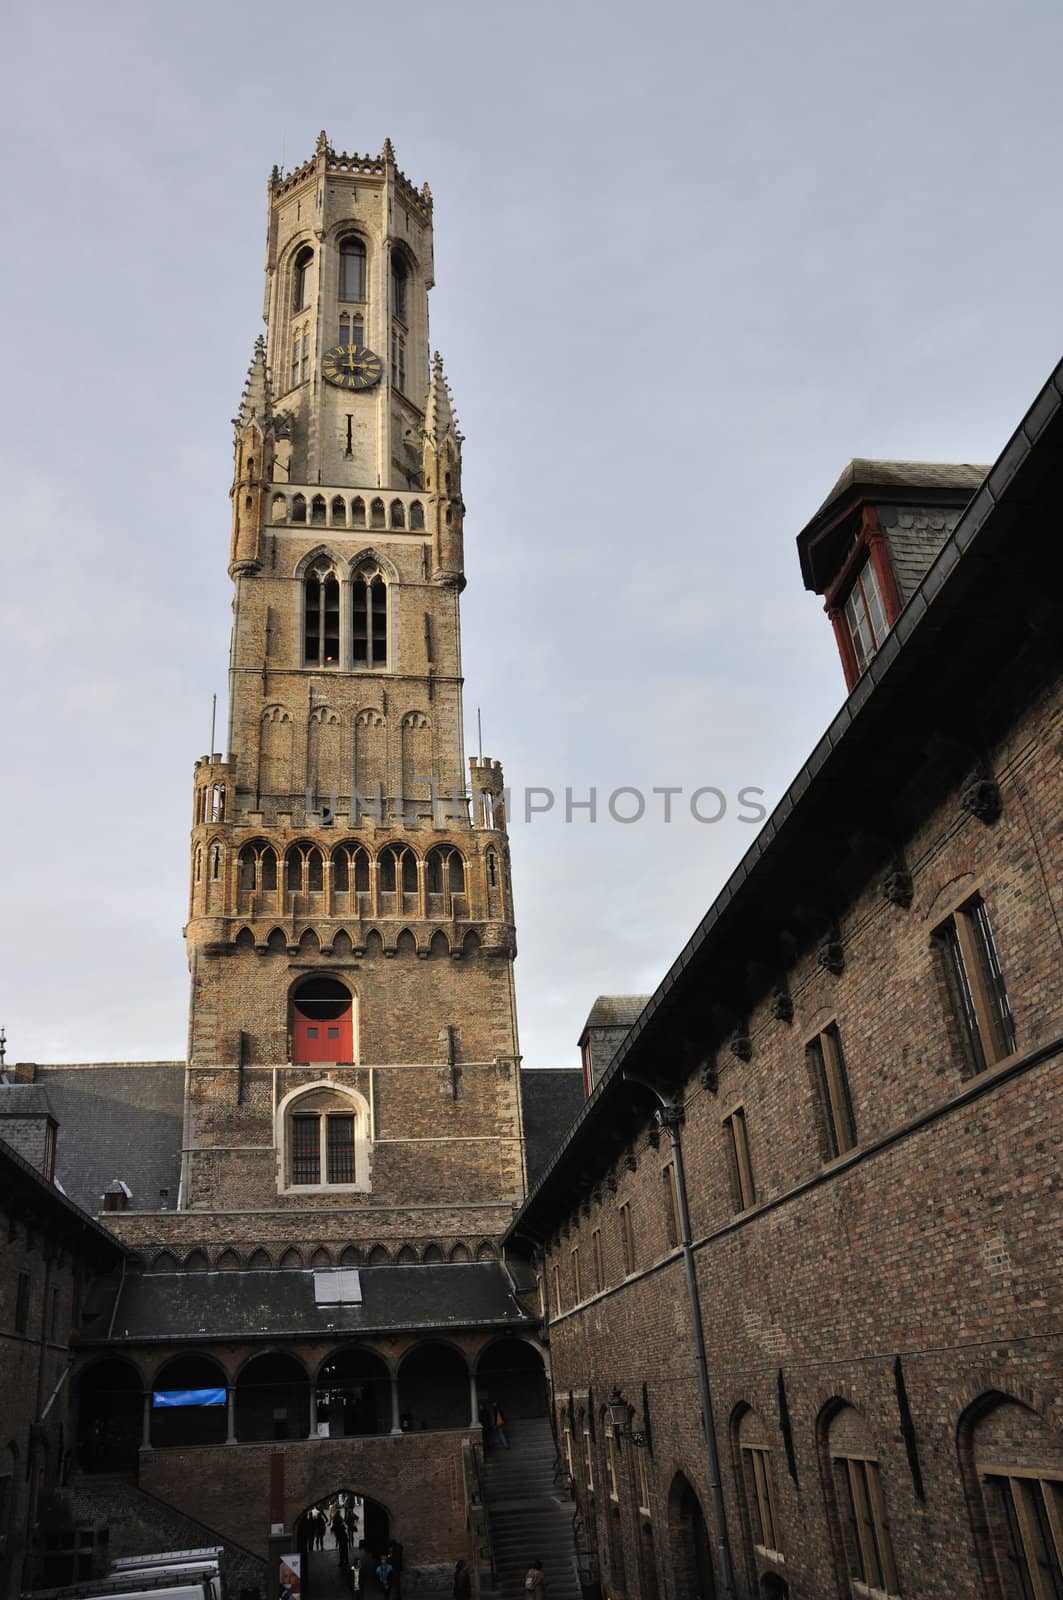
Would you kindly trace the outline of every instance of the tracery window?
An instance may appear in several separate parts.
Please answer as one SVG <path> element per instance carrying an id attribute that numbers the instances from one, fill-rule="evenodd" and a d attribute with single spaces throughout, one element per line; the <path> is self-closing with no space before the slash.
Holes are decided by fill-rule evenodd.
<path id="1" fill-rule="evenodd" d="M 340 584 L 330 564 L 322 563 L 311 568 L 304 581 L 304 664 L 329 666 L 338 664 L 340 652 Z"/>
<path id="2" fill-rule="evenodd" d="M 388 656 L 388 588 L 381 574 L 362 571 L 356 575 L 352 584 L 352 613 L 353 663 L 355 667 L 386 667 Z"/>

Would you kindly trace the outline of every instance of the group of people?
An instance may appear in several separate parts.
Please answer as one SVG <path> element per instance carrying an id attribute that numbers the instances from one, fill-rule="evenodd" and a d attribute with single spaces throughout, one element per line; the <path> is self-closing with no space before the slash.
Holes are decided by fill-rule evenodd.
<path id="1" fill-rule="evenodd" d="M 365 1587 L 369 1576 L 375 1576 L 385 1595 L 399 1595 L 402 1564 L 402 1545 L 394 1540 L 379 1557 L 368 1549 L 363 1538 L 359 1513 L 347 1496 L 342 1495 L 326 1507 L 314 1506 L 305 1515 L 305 1545 L 308 1552 L 325 1550 L 327 1537 L 331 1535 L 340 1569 L 349 1577 L 352 1590 L 356 1593 Z"/>

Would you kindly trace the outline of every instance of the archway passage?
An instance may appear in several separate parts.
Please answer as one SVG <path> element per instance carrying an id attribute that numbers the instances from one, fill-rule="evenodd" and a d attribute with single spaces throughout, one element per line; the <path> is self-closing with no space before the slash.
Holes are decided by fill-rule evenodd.
<path id="1" fill-rule="evenodd" d="M 441 1343 L 429 1343 L 413 1349 L 403 1361 L 399 1375 L 400 1425 L 405 1432 L 424 1429 L 452 1429 L 470 1426 L 471 1394 L 468 1369 L 464 1358 L 455 1348 Z"/>
<path id="2" fill-rule="evenodd" d="M 391 1387 L 389 1373 L 383 1360 L 371 1352 L 355 1347 L 338 1350 L 325 1360 L 318 1374 L 316 1392 L 316 1430 L 319 1436 L 337 1438 L 389 1433 L 391 1428 Z"/>
<path id="3" fill-rule="evenodd" d="M 237 1440 L 243 1442 L 307 1438 L 309 1429 L 309 1384 L 306 1372 L 299 1360 L 284 1353 L 271 1352 L 255 1357 L 242 1369 L 235 1386 L 235 1428 Z"/>
<path id="4" fill-rule="evenodd" d="M 394 1566 L 401 1571 L 402 1550 L 386 1507 L 355 1489 L 343 1488 L 323 1496 L 300 1515 L 295 1526 L 304 1600 L 350 1600 L 352 1590 L 375 1597 L 383 1593 L 374 1577 L 376 1565 L 390 1550 Z"/>
<path id="5" fill-rule="evenodd" d="M 341 982 L 331 977 L 314 977 L 301 982 L 293 997 L 292 1016 L 292 1060 L 297 1063 L 328 1062 L 354 1062 L 353 1030 L 353 1007 L 351 994 Z"/>
<path id="6" fill-rule="evenodd" d="M 497 1402 L 510 1422 L 522 1419 L 548 1416 L 548 1389 L 543 1359 L 532 1345 L 520 1339 L 504 1339 L 489 1345 L 480 1355 L 476 1370 L 479 1399 L 485 1405 Z"/>
<path id="7" fill-rule="evenodd" d="M 699 1498 L 684 1474 L 679 1473 L 673 1482 L 669 1497 L 669 1541 L 675 1579 L 676 1600 L 715 1600 L 716 1593 L 713 1576 L 709 1535 Z"/>
<path id="8" fill-rule="evenodd" d="M 78 1385 L 77 1457 L 82 1468 L 86 1473 L 131 1471 L 136 1468 L 142 1431 L 143 1403 L 142 1382 L 136 1370 L 124 1360 L 109 1358 L 86 1369 L 81 1375 Z"/>
<path id="9" fill-rule="evenodd" d="M 190 1354 L 176 1357 L 166 1363 L 155 1378 L 151 1400 L 151 1445 L 160 1448 L 223 1444 L 227 1435 L 227 1389 L 224 1371 L 217 1362 L 206 1356 Z"/>

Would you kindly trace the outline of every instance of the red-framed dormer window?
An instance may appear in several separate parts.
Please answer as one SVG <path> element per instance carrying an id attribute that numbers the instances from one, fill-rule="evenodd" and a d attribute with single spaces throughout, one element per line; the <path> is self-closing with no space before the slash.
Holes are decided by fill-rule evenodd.
<path id="1" fill-rule="evenodd" d="M 885 640 L 902 609 L 885 537 L 874 508 L 864 507 L 858 534 L 842 567 L 826 596 L 826 608 L 833 625 L 849 690 L 853 688 Z"/>

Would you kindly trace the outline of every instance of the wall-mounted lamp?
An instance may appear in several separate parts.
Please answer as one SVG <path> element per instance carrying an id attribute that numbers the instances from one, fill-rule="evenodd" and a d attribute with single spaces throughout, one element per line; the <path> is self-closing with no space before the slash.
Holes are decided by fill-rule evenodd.
<path id="1" fill-rule="evenodd" d="M 621 1393 L 618 1386 L 615 1386 L 607 1404 L 611 1423 L 615 1437 L 628 1439 L 636 1446 L 645 1446 L 647 1442 L 645 1433 L 631 1429 L 630 1422 L 633 1410 Z"/>

